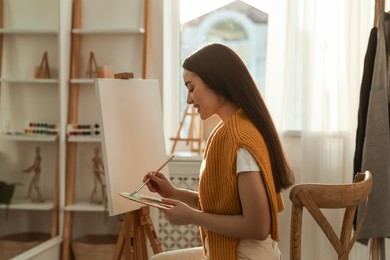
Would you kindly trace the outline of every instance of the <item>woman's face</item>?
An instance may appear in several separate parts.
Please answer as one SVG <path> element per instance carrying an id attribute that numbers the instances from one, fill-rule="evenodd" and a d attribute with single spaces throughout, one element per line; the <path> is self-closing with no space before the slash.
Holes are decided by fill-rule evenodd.
<path id="1" fill-rule="evenodd" d="M 202 120 L 206 120 L 211 116 L 215 114 L 219 114 L 222 105 L 224 101 L 224 98 L 218 94 L 206 85 L 198 75 L 188 70 L 184 69 L 183 76 L 185 84 L 188 90 L 187 99 L 187 103 L 193 105 L 197 110 Z"/>

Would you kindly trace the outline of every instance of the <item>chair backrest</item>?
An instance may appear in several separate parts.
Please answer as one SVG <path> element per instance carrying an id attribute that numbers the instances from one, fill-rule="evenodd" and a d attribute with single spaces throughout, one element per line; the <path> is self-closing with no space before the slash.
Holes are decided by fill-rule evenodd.
<path id="1" fill-rule="evenodd" d="M 307 184 L 297 184 L 290 190 L 290 200 L 292 201 L 290 243 L 290 260 L 301 260 L 301 247 L 302 227 L 303 207 L 305 207 L 320 227 L 333 246 L 338 255 L 338 259 L 347 259 L 350 251 L 357 238 L 362 226 L 367 208 L 367 201 L 372 188 L 372 174 L 368 171 L 356 174 L 353 183 L 343 184 L 317 184 L 313 183 Z M 329 209 L 340 209 L 345 208 L 344 216 L 340 234 L 338 237 L 330 223 L 320 209 L 322 208 Z M 357 208 L 359 203 L 364 203 L 364 209 L 360 222 L 356 224 L 356 230 L 352 237 L 352 231 L 354 219 Z"/>

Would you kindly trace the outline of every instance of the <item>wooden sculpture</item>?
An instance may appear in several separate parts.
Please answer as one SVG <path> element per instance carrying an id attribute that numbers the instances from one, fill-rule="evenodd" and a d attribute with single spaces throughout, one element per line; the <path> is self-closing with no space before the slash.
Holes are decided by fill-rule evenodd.
<path id="1" fill-rule="evenodd" d="M 22 171 L 25 173 L 29 173 L 33 171 L 34 175 L 31 181 L 29 186 L 27 198 L 32 199 L 33 202 L 44 202 L 44 199 L 40 191 L 39 184 L 40 175 L 41 171 L 41 161 L 42 159 L 40 153 L 40 147 L 37 146 L 35 150 L 35 152 L 36 152 L 34 161 L 32 165 L 24 170 Z M 33 188 L 34 188 L 37 194 L 37 198 L 33 199 L 32 196 L 32 192 Z"/>
<path id="2" fill-rule="evenodd" d="M 102 204 L 105 200 L 106 197 L 105 192 L 105 186 L 102 179 L 101 175 L 104 175 L 104 167 L 103 162 L 99 154 L 100 152 L 99 148 L 95 147 L 95 154 L 93 158 L 92 157 L 93 170 L 94 180 L 94 184 L 92 192 L 90 199 L 90 202 L 96 204 Z M 97 187 L 99 184 L 101 189 L 102 194 L 102 198 L 103 199 L 99 200 L 95 198 Z"/>

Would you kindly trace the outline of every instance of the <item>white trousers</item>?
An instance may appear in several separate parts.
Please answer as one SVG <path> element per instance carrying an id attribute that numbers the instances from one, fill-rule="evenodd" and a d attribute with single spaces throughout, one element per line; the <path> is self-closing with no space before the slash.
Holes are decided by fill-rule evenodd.
<path id="1" fill-rule="evenodd" d="M 175 250 L 160 253 L 151 257 L 150 260 L 206 260 L 206 258 L 203 253 L 203 247 L 193 247 L 195 248 L 190 248 Z"/>
<path id="2" fill-rule="evenodd" d="M 266 240 L 262 241 L 256 240 L 241 240 L 240 243 L 238 253 L 238 260 L 256 260 L 260 259 L 269 260 L 281 260 L 281 254 L 277 242 L 273 241 L 270 235 Z M 150 260 L 208 260 L 208 257 L 204 256 L 203 247 L 194 247 L 196 248 L 191 248 L 175 250 L 164 252 L 156 255 L 150 258 Z M 207 238 L 206 240 L 206 248 L 208 248 Z"/>

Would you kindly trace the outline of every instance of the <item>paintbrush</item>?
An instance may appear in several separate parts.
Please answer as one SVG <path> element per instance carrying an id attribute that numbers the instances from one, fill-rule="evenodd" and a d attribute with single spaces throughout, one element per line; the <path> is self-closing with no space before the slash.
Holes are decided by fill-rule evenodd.
<path id="1" fill-rule="evenodd" d="M 140 191 L 150 180 L 150 178 L 149 178 L 139 186 L 135 191 L 130 194 L 131 195 L 133 195 Z M 165 163 L 158 168 L 155 172 L 158 172 L 166 166 L 174 157 L 174 155 L 172 155 Z"/>

